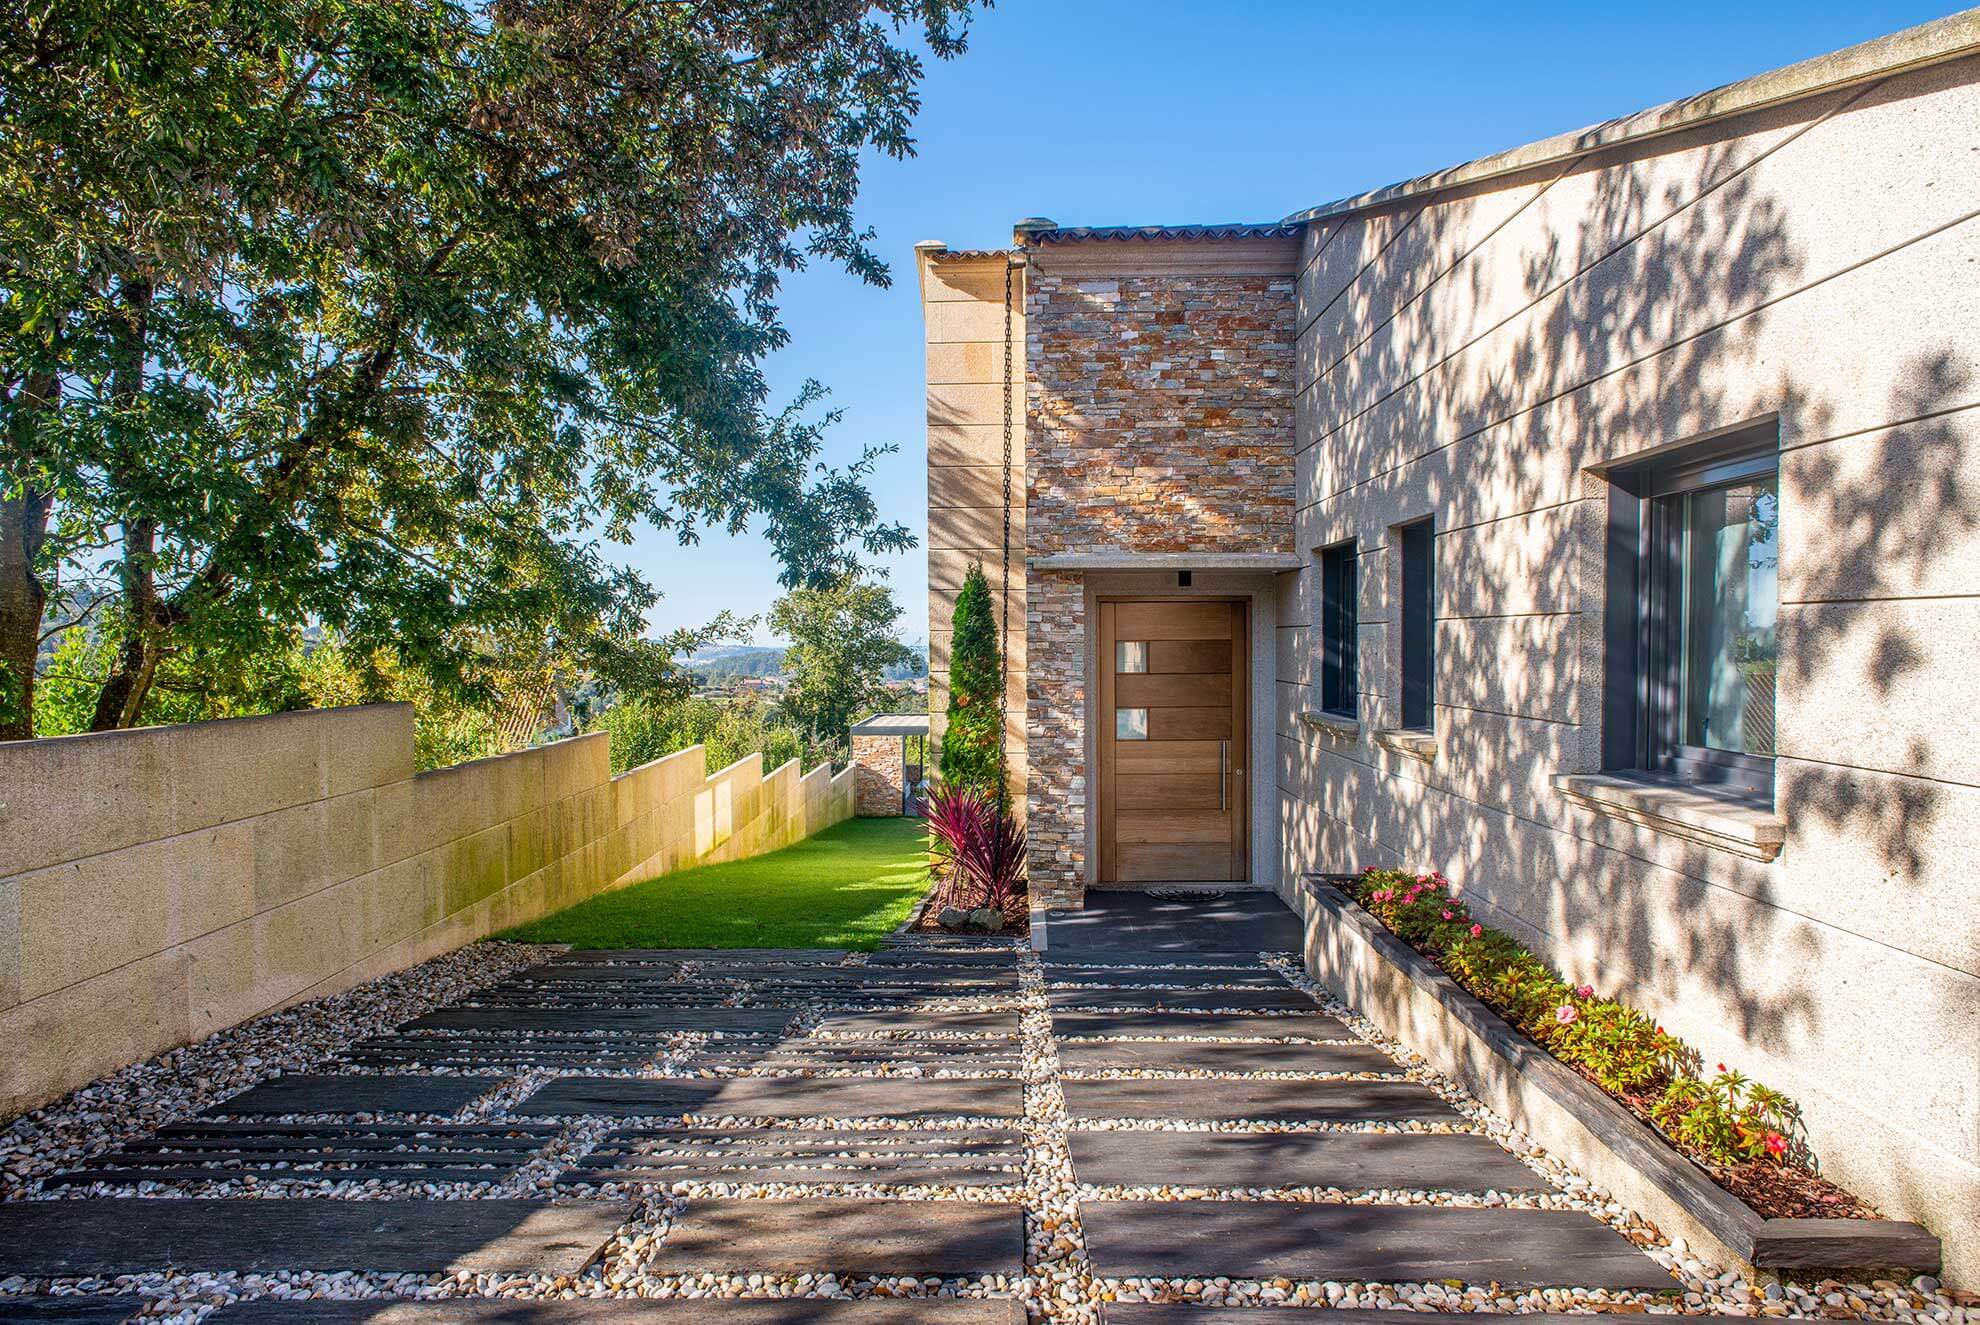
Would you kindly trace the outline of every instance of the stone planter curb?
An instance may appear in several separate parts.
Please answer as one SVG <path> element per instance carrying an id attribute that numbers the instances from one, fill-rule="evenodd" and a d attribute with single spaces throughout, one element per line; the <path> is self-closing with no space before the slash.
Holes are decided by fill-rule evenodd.
<path id="1" fill-rule="evenodd" d="M 1416 1048 L 1429 1062 L 1618 1199 L 1656 1222 L 1667 1236 L 1684 1236 L 1696 1249 L 1716 1251 L 1725 1260 L 1764 1271 L 1902 1269 L 1937 1274 L 1941 1264 L 1941 1241 L 1921 1225 L 1904 1221 L 1765 1218 L 1724 1190 L 1621 1104 L 1538 1047 L 1359 906 L 1333 876 L 1309 875 L 1302 880 L 1306 916 L 1305 967 L 1315 980 L 1392 1036 Z"/>

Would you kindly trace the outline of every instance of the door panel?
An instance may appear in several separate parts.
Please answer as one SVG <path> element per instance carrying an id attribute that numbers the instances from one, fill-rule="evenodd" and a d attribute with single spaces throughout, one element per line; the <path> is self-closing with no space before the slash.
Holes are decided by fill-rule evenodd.
<path id="1" fill-rule="evenodd" d="M 1229 640 L 1155 640 L 1149 644 L 1149 673 L 1229 673 L 1231 669 L 1231 646 Z"/>
<path id="2" fill-rule="evenodd" d="M 1234 729 L 1230 708 L 1152 708 L 1150 712 L 1149 738 L 1155 741 L 1218 740 L 1231 740 Z"/>
<path id="3" fill-rule="evenodd" d="M 1115 744 L 1114 762 L 1116 774 L 1151 773 L 1168 773 L 1180 766 L 1218 768 L 1221 748 L 1218 740 L 1152 740 L 1148 741 L 1122 741 Z"/>
<path id="4" fill-rule="evenodd" d="M 1247 754 L 1247 607 L 1240 601 L 1192 599 L 1184 600 L 1104 600 L 1100 603 L 1097 822 L 1099 845 L 1097 880 L 1104 882 L 1227 881 L 1246 878 L 1249 823 L 1244 777 Z"/>
<path id="5" fill-rule="evenodd" d="M 1121 774 L 1117 776 L 1115 806 L 1117 810 L 1155 810 L 1218 809 L 1226 794 L 1221 773 L 1214 768 L 1206 772 L 1183 774 Z"/>
<path id="6" fill-rule="evenodd" d="M 1221 708 L 1229 707 L 1231 675 L 1226 671 L 1220 674 L 1196 674 L 1192 673 L 1120 675 L 1117 679 L 1117 704 L 1124 706 L 1198 706 L 1215 705 Z"/>

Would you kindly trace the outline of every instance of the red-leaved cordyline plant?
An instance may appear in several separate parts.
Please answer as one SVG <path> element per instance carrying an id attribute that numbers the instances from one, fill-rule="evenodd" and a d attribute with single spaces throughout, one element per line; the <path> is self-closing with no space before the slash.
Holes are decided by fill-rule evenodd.
<path id="1" fill-rule="evenodd" d="M 937 857 L 944 904 L 965 909 L 984 908 L 1002 910 L 1011 899 L 1024 891 L 1026 836 L 1024 827 L 997 806 L 993 797 L 980 789 L 942 784 L 930 791 L 926 806 L 932 849 Z"/>

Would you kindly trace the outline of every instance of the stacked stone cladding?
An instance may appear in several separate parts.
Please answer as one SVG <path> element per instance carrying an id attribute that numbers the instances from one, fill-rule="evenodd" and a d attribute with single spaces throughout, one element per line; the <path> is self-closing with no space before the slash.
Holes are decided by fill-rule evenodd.
<path id="1" fill-rule="evenodd" d="M 1031 555 L 1061 552 L 1283 552 L 1291 549 L 1295 491 L 1293 421 L 1295 316 L 1291 277 L 1217 275 L 1055 276 L 1047 269 L 1034 273 L 1027 299 L 1027 546 Z"/>
<path id="2" fill-rule="evenodd" d="M 1054 275 L 1047 260 L 1033 269 L 1026 296 L 1026 554 L 1114 552 L 1285 552 L 1291 550 L 1296 478 L 1293 445 L 1295 309 L 1291 276 L 1215 274 Z M 1086 754 L 1086 614 L 1083 576 L 1033 568 L 1026 610 L 1028 663 L 1026 718 L 1031 887 L 1035 901 L 1051 906 L 1079 906 L 1083 899 L 1090 793 Z"/>
<path id="3" fill-rule="evenodd" d="M 855 780 L 855 814 L 860 817 L 898 817 L 903 813 L 905 768 L 904 759 L 904 741 L 899 736 L 881 735 L 854 735 L 851 739 L 852 762 L 857 770 Z"/>

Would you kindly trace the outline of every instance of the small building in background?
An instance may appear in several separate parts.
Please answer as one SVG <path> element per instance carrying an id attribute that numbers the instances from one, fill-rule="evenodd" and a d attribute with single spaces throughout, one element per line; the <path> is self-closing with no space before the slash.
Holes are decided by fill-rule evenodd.
<path id="1" fill-rule="evenodd" d="M 894 817 L 919 813 L 929 721 L 926 713 L 878 714 L 850 727 L 852 761 L 856 769 L 856 814 L 861 817 Z"/>

